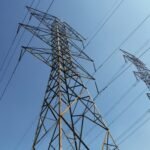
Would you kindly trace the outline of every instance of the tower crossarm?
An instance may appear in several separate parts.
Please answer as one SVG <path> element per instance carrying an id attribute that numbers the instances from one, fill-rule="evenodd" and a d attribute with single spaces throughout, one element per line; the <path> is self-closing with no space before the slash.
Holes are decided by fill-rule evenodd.
<path id="1" fill-rule="evenodd" d="M 143 81 L 146 85 L 149 90 L 150 90 L 150 71 L 146 66 L 140 59 L 129 53 L 123 50 L 121 50 L 123 53 L 123 57 L 125 58 L 126 62 L 127 60 L 133 64 L 137 69 L 137 71 L 134 71 L 134 74 L 137 80 L 139 80 L 139 79 Z M 149 93 L 147 94 L 148 98 L 150 98 Z"/>
<path id="2" fill-rule="evenodd" d="M 60 21 L 60 19 L 58 19 L 58 18 L 51 15 L 47 14 L 43 12 L 27 6 L 28 11 L 30 12 L 31 16 L 33 16 L 47 27 L 50 29 L 51 29 L 51 24 L 54 20 L 55 21 L 60 25 L 58 26 L 65 26 L 66 34 L 65 32 L 66 36 L 68 36 L 70 38 L 74 39 L 72 40 L 77 40 L 82 42 L 86 39 L 84 37 L 75 30 L 68 24 L 65 22 Z"/>
<path id="3" fill-rule="evenodd" d="M 34 35 L 35 36 L 37 37 L 44 42 L 50 46 L 51 46 L 51 42 L 49 38 L 50 38 L 50 31 L 49 30 L 45 28 L 32 26 L 31 25 L 21 24 L 20 22 L 19 27 L 23 27 L 24 28 Z"/>
<path id="4" fill-rule="evenodd" d="M 52 53 L 50 48 L 40 48 L 30 47 L 26 47 L 22 46 L 22 51 L 27 52 L 28 52 L 33 55 L 40 60 L 50 67 L 53 67 L 51 63 L 52 63 Z"/>
<path id="5" fill-rule="evenodd" d="M 137 69 L 138 71 L 142 71 L 147 70 L 146 66 L 140 59 L 129 53 L 123 50 L 120 50 L 123 52 L 123 56 L 126 62 L 128 61 L 132 63 L 133 65 L 134 63 L 134 65 Z"/>
<path id="6" fill-rule="evenodd" d="M 31 26 L 32 25 L 21 24 L 20 22 L 19 26 L 24 28 L 34 35 L 47 44 L 52 47 L 53 45 L 54 47 L 54 43 L 52 46 L 51 41 L 51 36 L 53 33 L 52 31 L 46 28 Z M 83 51 L 80 47 L 79 49 L 79 46 L 67 37 L 68 38 L 68 42 L 70 46 L 71 47 L 75 48 L 71 50 L 72 54 L 73 55 L 79 58 L 82 58 L 89 61 L 93 62 L 93 60 L 84 52 Z M 63 44 L 65 49 L 65 47 L 68 46 L 64 43 Z M 63 41 L 65 40 L 61 39 L 63 43 Z M 59 33 L 62 34 L 63 36 L 63 33 Z M 60 38 L 62 38 L 61 36 Z"/>
<path id="7" fill-rule="evenodd" d="M 45 63 L 47 65 L 52 68 L 53 67 L 55 67 L 52 64 L 52 62 L 58 57 L 52 57 L 53 53 L 51 49 L 47 48 L 40 48 L 30 47 L 26 47 L 22 46 L 22 51 L 27 52 L 28 52 L 37 58 L 41 61 Z M 90 75 L 86 69 L 83 68 L 85 67 L 81 67 L 83 66 L 79 64 L 73 56 L 75 55 L 72 55 L 71 57 L 73 61 L 72 60 L 71 64 L 68 63 L 70 63 L 68 59 L 66 61 L 68 64 L 65 69 L 69 71 L 70 70 L 75 74 L 73 75 L 77 75 L 81 77 L 82 78 L 90 79 L 91 80 L 95 80 L 95 78 L 91 75 Z M 61 63 L 64 65 L 66 65 L 63 62 Z M 58 55 L 59 57 L 59 54 L 55 54 Z M 60 69 L 63 70 L 63 68 Z"/>

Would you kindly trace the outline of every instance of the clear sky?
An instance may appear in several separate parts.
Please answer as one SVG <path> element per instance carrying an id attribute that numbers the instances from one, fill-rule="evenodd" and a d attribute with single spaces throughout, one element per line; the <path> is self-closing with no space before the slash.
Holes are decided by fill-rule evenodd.
<path id="1" fill-rule="evenodd" d="M 43 99 L 49 73 L 49 68 L 27 53 L 23 58 L 7 91 L 3 99 L 0 103 L 0 150 L 26 150 L 31 149 L 31 147 L 37 123 L 37 119 Z M 124 64 L 124 60 L 122 54 L 119 50 L 119 47 L 128 51 L 129 52 L 134 53 L 140 49 L 140 53 L 150 47 L 150 19 L 147 20 L 135 34 L 128 39 L 123 45 L 119 46 L 122 42 L 136 27 L 144 18 L 150 14 L 150 0 L 125 0 L 86 49 L 86 53 L 94 59 L 97 67 L 109 56 L 114 49 L 118 48 L 117 52 L 110 59 L 97 73 L 95 77 L 100 90 L 101 89 L 106 86 L 113 76 Z M 86 37 L 88 41 L 104 22 L 107 17 L 110 13 L 112 6 L 117 6 L 121 0 L 58 0 L 54 0 L 56 1 L 49 13 L 58 17 L 67 22 L 85 37 Z M 117 120 L 110 126 L 111 131 L 118 144 L 125 136 L 124 136 L 118 140 L 117 137 L 125 131 L 150 108 L 150 102 L 144 93 L 139 99 L 135 99 L 140 93 L 146 87 L 144 83 L 140 81 L 135 88 L 133 88 L 119 104 L 105 118 L 108 124 L 128 106 L 128 110 Z M 1 46 L 0 55 L 0 66 L 15 35 L 17 29 L 18 23 L 21 22 L 27 12 L 25 6 L 31 3 L 29 0 L 1 0 L 0 3 L 0 42 Z M 132 72 L 137 69 L 133 66 L 104 91 L 98 98 L 96 102 L 103 116 L 121 96 L 136 80 Z M 124 142 L 120 146 L 121 150 L 150 150 L 150 122 L 148 122 L 138 130 Z M 2 92 L 15 65 L 20 51 L 20 46 L 26 44 L 31 36 L 29 33 L 25 33 L 24 37 L 18 45 L 17 41 L 13 48 L 12 53 L 15 53 L 12 61 L 2 81 L 0 81 L 0 92 Z M 43 11 L 46 10 L 51 0 L 41 0 L 40 4 L 37 8 Z M 140 59 L 146 64 L 149 69 L 150 67 L 150 50 Z M 140 124 L 150 116 L 148 112 L 141 121 L 132 127 L 133 130 L 137 128 Z M 94 96 L 95 92 L 91 89 L 89 84 L 88 86 Z M 34 8 L 39 0 L 35 0 Z M 0 78 L 1 76 L 4 70 L 0 70 Z M 130 107 L 132 101 L 136 102 Z M 33 42 L 33 44 L 39 44 L 34 42 Z M 99 149 L 97 146 L 95 149 Z"/>

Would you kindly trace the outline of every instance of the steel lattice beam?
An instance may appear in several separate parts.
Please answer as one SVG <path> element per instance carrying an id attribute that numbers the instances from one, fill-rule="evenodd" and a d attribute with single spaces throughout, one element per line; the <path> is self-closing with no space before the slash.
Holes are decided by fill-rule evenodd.
<path id="1" fill-rule="evenodd" d="M 112 137 L 110 133 L 109 129 L 106 124 L 98 110 L 92 98 L 89 93 L 87 88 L 83 82 L 83 78 L 89 80 L 96 80 L 88 72 L 78 61 L 78 59 L 93 62 L 93 61 L 87 54 L 83 52 L 81 47 L 83 44 L 84 38 L 76 31 L 66 23 L 55 17 L 29 7 L 27 7 L 32 16 L 39 20 L 46 27 L 37 27 L 29 25 L 21 24 L 20 23 L 20 27 L 23 27 L 38 38 L 47 44 L 50 47 L 48 48 L 22 47 L 22 51 L 21 56 L 26 52 L 30 53 L 51 68 L 51 73 L 50 73 L 44 99 L 41 110 L 37 127 L 33 144 L 32 149 L 36 150 L 44 140 L 44 148 L 49 150 L 51 149 L 55 150 L 60 149 L 58 150 L 67 149 L 66 146 L 68 143 L 72 150 L 90 149 L 87 142 L 83 137 L 87 132 L 87 125 L 91 124 L 100 129 L 106 132 L 106 137 L 104 137 L 104 141 L 101 141 L 102 145 L 102 150 L 119 150 L 119 149 Z"/>

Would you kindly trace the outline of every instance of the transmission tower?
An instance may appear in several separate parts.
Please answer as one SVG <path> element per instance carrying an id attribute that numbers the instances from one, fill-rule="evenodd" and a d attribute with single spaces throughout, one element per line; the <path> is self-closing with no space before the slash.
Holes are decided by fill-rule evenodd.
<path id="1" fill-rule="evenodd" d="M 32 146 L 32 150 L 39 149 L 41 145 L 45 145 L 40 149 L 45 150 L 57 150 L 55 149 L 64 150 L 70 149 L 72 150 L 91 149 L 87 142 L 87 141 L 84 137 L 89 131 L 89 127 L 90 125 L 100 130 L 96 130 L 106 132 L 102 142 L 99 139 L 100 147 L 96 149 L 109 150 L 119 150 L 119 149 L 112 137 L 110 133 L 109 129 L 106 124 L 99 112 L 92 98 L 89 93 L 87 88 L 83 81 L 95 80 L 88 72 L 79 62 L 82 60 L 90 62 L 94 62 L 87 54 L 82 51 L 84 38 L 68 24 L 54 16 L 48 14 L 32 8 L 28 6 L 27 8 L 31 15 L 39 21 L 43 25 L 42 27 L 38 26 L 38 27 L 33 26 L 24 24 L 19 25 L 24 28 L 30 32 L 39 39 L 45 43 L 46 43 L 49 48 L 22 47 L 21 56 L 26 52 L 30 53 L 37 58 L 50 67 L 51 71 L 49 77 L 44 99 L 39 117 L 38 123 L 33 144 Z M 88 136 L 88 141 L 90 138 Z"/>
<path id="2" fill-rule="evenodd" d="M 150 90 L 150 71 L 146 66 L 140 59 L 129 53 L 123 50 L 120 50 L 123 52 L 123 56 L 125 60 L 125 62 L 129 61 L 130 62 L 136 67 L 138 71 L 133 71 L 134 74 L 137 80 L 142 80 L 146 85 L 149 90 Z M 150 93 L 147 93 L 148 98 L 150 99 Z"/>

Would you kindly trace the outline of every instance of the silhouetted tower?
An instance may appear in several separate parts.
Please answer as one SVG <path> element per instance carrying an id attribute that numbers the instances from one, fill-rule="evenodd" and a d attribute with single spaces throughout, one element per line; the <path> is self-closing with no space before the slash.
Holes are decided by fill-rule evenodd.
<path id="1" fill-rule="evenodd" d="M 63 22 L 58 18 L 40 11 L 27 7 L 28 11 L 44 26 L 42 27 L 37 27 L 29 25 L 19 24 L 35 36 L 47 44 L 50 47 L 48 48 L 22 47 L 22 51 L 21 56 L 27 51 L 50 67 L 51 71 L 49 78 L 45 95 L 41 110 L 33 144 L 32 148 L 33 150 L 40 149 L 41 143 L 42 145 L 41 150 L 55 150 L 57 149 L 62 150 L 66 150 L 70 149 L 74 150 L 78 150 L 91 149 L 87 142 L 90 138 L 90 135 L 87 140 L 83 137 L 89 132 L 90 125 L 97 129 L 105 131 L 106 136 L 104 137 L 104 141 L 99 141 L 102 150 L 119 150 L 113 139 L 107 126 L 102 117 L 98 111 L 94 102 L 88 91 L 88 90 L 83 81 L 90 80 L 95 80 L 82 66 L 79 62 L 83 60 L 90 62 L 94 61 L 86 54 L 82 51 L 84 38 L 76 31 L 65 22 Z"/>
<path id="2" fill-rule="evenodd" d="M 139 71 L 133 71 L 136 78 L 138 80 L 140 79 L 141 80 L 145 83 L 149 90 L 150 90 L 150 71 L 146 66 L 140 59 L 129 53 L 123 50 L 120 50 L 123 52 L 123 56 L 126 62 L 128 61 L 132 63 L 137 69 Z M 148 98 L 150 99 L 150 93 L 147 93 Z"/>

